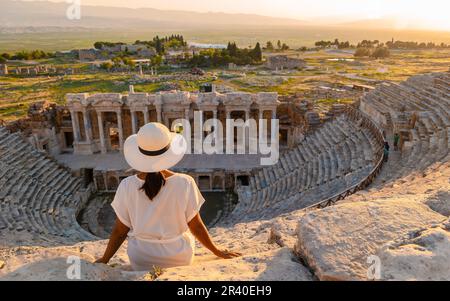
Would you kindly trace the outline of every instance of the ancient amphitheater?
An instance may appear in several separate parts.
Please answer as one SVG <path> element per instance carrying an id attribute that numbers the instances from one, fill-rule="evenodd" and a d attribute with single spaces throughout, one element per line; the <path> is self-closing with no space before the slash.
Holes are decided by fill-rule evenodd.
<path id="1" fill-rule="evenodd" d="M 215 241 L 222 246 L 242 252 L 245 256 L 227 261 L 215 258 L 200 246 L 194 266 L 166 269 L 162 274 L 130 272 L 124 247 L 108 266 L 96 265 L 91 262 L 102 254 L 106 242 L 78 223 L 77 218 L 97 187 L 86 183 L 85 178 L 76 177 L 51 156 L 37 149 L 19 132 L 12 133 L 5 127 L 0 127 L 0 280 L 66 280 L 67 257 L 74 255 L 82 258 L 82 280 L 178 280 L 450 280 L 450 151 L 450 72 L 414 76 L 401 84 L 383 84 L 364 96 L 353 106 L 346 107 L 321 124 L 304 132 L 286 146 L 277 165 L 248 171 L 248 181 L 233 183 L 239 202 L 232 211 L 220 218 L 211 231 Z M 394 132 L 401 135 L 400 151 L 392 151 L 388 163 L 383 160 L 384 140 L 391 142 Z M 371 266 L 378 264 L 380 275 L 371 278 Z M 95 149 L 86 131 L 90 144 L 84 143 L 83 151 Z M 111 144 L 100 142 L 101 152 L 107 152 Z M 292 122 L 291 127 L 302 126 Z"/>

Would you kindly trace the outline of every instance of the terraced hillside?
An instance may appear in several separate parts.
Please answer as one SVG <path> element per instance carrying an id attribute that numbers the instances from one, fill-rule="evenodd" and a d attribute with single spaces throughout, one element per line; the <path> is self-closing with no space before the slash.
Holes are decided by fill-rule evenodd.
<path id="1" fill-rule="evenodd" d="M 6 128 L 0 126 L 0 185 L 1 189 L 0 194 L 0 237 L 7 234 L 10 239 L 14 237 L 13 241 L 6 239 L 2 242 L 10 245 L 19 244 L 60 244 L 94 239 L 91 235 L 81 230 L 75 219 L 76 212 L 81 205 L 84 196 L 87 192 L 87 188 L 83 188 L 81 179 L 72 176 L 69 170 L 61 167 L 52 159 L 36 150 L 17 133 L 10 134 Z"/>
<path id="2" fill-rule="evenodd" d="M 240 188 L 240 203 L 233 213 L 231 221 L 257 219 L 275 217 L 283 213 L 311 206 L 342 192 L 344 192 L 368 177 L 380 163 L 383 145 L 383 138 L 380 131 L 367 118 L 349 107 L 346 113 L 329 122 L 305 138 L 296 148 L 281 155 L 278 164 L 261 170 L 250 178 L 250 188 Z"/>

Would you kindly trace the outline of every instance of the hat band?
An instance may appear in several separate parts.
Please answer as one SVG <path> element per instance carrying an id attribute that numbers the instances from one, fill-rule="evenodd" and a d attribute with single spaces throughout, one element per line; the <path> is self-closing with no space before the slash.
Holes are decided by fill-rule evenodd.
<path id="1" fill-rule="evenodd" d="M 150 151 L 142 149 L 143 148 L 138 147 L 140 152 L 144 155 L 154 157 L 154 156 L 158 156 L 163 154 L 169 150 L 170 148 L 170 144 L 167 145 L 167 146 L 159 150 L 154 151 Z"/>

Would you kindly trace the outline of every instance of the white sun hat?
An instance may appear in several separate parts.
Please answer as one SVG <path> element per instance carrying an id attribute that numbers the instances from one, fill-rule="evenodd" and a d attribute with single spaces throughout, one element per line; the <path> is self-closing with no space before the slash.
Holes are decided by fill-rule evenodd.
<path id="1" fill-rule="evenodd" d="M 129 165 L 134 169 L 141 172 L 159 172 L 171 168 L 181 161 L 187 150 L 187 143 L 183 136 L 169 131 L 167 127 L 160 123 L 149 123 L 142 127 L 137 134 L 131 136 L 125 141 L 124 148 L 124 156 Z"/>

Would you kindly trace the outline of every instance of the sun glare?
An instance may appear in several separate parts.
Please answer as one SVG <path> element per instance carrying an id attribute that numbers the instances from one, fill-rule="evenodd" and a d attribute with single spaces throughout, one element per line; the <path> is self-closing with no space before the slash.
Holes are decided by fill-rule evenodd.
<path id="1" fill-rule="evenodd" d="M 377 19 L 388 18 L 394 22 L 396 29 L 407 28 L 417 28 L 441 30 L 450 30 L 450 1 L 446 0 L 342 0 L 318 0 L 314 1 L 308 0 L 230 0 L 224 1 L 212 0 L 192 0 L 188 1 L 182 0 L 129 0 L 125 2 L 121 0 L 81 0 L 84 5 L 118 6 L 135 8 L 148 7 L 159 9 L 180 10 L 207 12 L 243 13 L 264 15 L 285 18 L 292 18 L 314 22 L 318 17 L 322 19 L 329 19 L 330 25 L 338 20 L 344 22 L 359 19 Z M 50 0 L 57 2 L 65 2 L 65 0 Z M 37 0 L 24 0 L 28 2 Z"/>
<path id="2" fill-rule="evenodd" d="M 443 0 L 435 0 L 425 1 L 421 0 L 413 1 L 407 1 L 401 0 L 397 1 L 390 1 L 382 6 L 385 8 L 387 14 L 391 13 L 399 19 L 408 22 L 409 27 L 416 27 L 443 30 L 450 30 L 450 2 Z"/>

